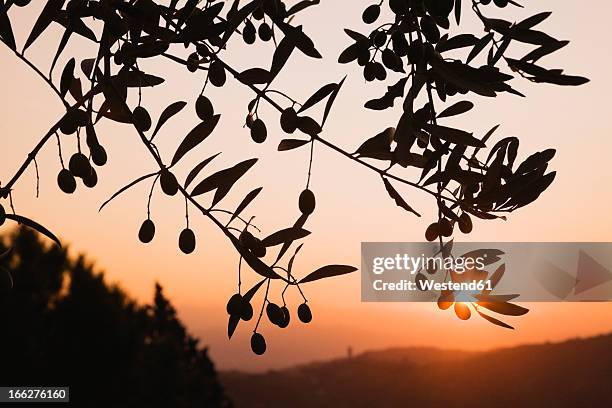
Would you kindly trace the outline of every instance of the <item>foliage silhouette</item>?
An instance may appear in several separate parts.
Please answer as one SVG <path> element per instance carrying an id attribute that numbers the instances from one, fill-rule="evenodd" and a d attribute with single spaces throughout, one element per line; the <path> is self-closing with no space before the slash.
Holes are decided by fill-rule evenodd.
<path id="1" fill-rule="evenodd" d="M 293 243 L 303 238 L 303 228 L 316 203 L 310 184 L 314 143 L 319 143 L 381 176 L 385 189 L 398 206 L 415 215 L 420 216 L 391 182 L 408 185 L 434 197 L 438 212 L 436 221 L 427 227 L 425 238 L 433 241 L 452 236 L 457 223 L 464 234 L 472 231 L 472 216 L 483 219 L 505 219 L 505 215 L 536 200 L 554 180 L 555 172 L 546 172 L 555 152 L 551 149 L 535 153 L 515 167 L 519 142 L 515 137 L 501 139 L 489 151 L 486 159 L 480 157 L 497 126 L 479 139 L 468 131 L 438 123 L 469 111 L 474 103 L 460 100 L 437 113 L 434 97 L 444 102 L 458 95 L 471 94 L 489 97 L 505 92 L 523 96 L 508 83 L 515 77 L 497 67 L 502 60 L 513 72 L 537 84 L 580 85 L 588 80 L 537 65 L 538 61 L 568 44 L 533 28 L 551 15 L 542 12 L 517 23 L 484 16 L 483 7 L 521 6 L 514 1 L 420 0 L 391 0 L 370 6 L 361 14 L 364 22 L 371 25 L 387 14 L 393 17 L 366 35 L 346 28 L 352 43 L 338 57 L 340 63 L 358 62 L 367 81 L 382 80 L 401 74 L 382 97 L 365 103 L 367 109 L 381 110 L 393 107 L 396 99 L 404 98 L 398 123 L 365 141 L 353 154 L 322 137 L 323 128 L 345 79 L 325 85 L 302 103 L 271 85 L 293 53 L 299 52 L 314 59 L 323 58 L 301 25 L 291 25 L 296 14 L 320 2 L 315 0 L 301 0 L 290 6 L 279 0 L 224 1 L 170 0 L 158 3 L 152 0 L 55 0 L 46 2 L 22 49 L 13 35 L 12 20 L 17 8 L 35 4 L 29 1 L 3 0 L 0 4 L 0 36 L 3 43 L 42 78 L 63 102 L 67 113 L 50 128 L 10 180 L 0 188 L 0 196 L 11 199 L 12 189 L 42 148 L 55 135 L 58 141 L 61 169 L 58 175 L 59 189 L 70 194 L 77 189 L 76 177 L 88 188 L 98 184 L 97 172 L 84 151 L 88 150 L 95 167 L 105 165 L 108 158 L 94 128 L 102 120 L 131 124 L 158 167 L 124 186 L 101 207 L 135 185 L 153 177 L 146 218 L 138 235 L 142 242 L 151 242 L 156 232 L 149 205 L 158 185 L 165 194 L 184 196 L 187 219 L 180 245 L 184 253 L 195 250 L 195 233 L 189 229 L 189 208 L 194 207 L 228 238 L 246 264 L 266 281 L 266 293 L 253 332 L 257 333 L 273 279 L 286 289 L 295 288 L 307 300 L 292 269 L 297 249 L 285 267 L 278 265 Z M 231 76 L 254 92 L 256 98 L 247 103 L 246 124 L 255 143 L 267 142 L 268 126 L 259 112 L 260 103 L 268 103 L 280 113 L 280 128 L 289 135 L 299 130 L 304 136 L 279 141 L 279 152 L 310 145 L 308 180 L 298 202 L 302 214 L 290 227 L 281 230 L 271 246 L 250 232 L 259 230 L 240 215 L 261 190 L 255 188 L 233 212 L 218 207 L 231 189 L 256 162 L 256 157 L 208 174 L 191 191 L 187 190 L 213 158 L 206 159 L 191 170 L 184 183 L 179 182 L 172 168 L 211 137 L 220 119 L 213 102 L 204 94 L 208 86 L 223 87 Z M 151 133 L 153 120 L 141 96 L 141 88 L 162 86 L 165 77 L 143 72 L 138 62 L 149 59 L 167 59 L 185 67 L 189 73 L 204 73 L 202 89 L 195 104 L 199 122 L 177 145 L 171 159 L 153 143 L 166 122 L 181 112 L 187 102 L 174 100 L 160 115 Z M 258 67 L 232 67 L 225 61 L 225 53 L 236 50 L 236 33 L 247 46 L 271 40 L 275 47 L 269 69 Z M 24 54 L 54 22 L 65 29 L 46 75 Z M 240 320 L 250 320 L 253 314 L 252 297 L 264 285 L 260 283 L 243 296 L 238 266 L 238 294 L 243 304 L 229 315 L 228 332 L 230 338 Z M 71 37 L 80 36 L 94 43 L 90 55 L 68 59 L 58 80 L 52 74 Z M 470 33 L 448 34 L 452 17 L 461 28 L 462 4 L 469 4 L 487 32 L 482 38 Z M 67 139 L 75 135 L 79 146 L 65 169 L 59 132 Z M 507 57 L 512 44 L 517 42 L 537 47 L 520 59 Z M 390 170 L 415 167 L 421 176 L 414 182 Z M 320 122 L 305 114 L 307 110 L 326 102 Z M 269 247 L 282 244 L 274 262 L 265 260 Z M 210 205 L 202 204 L 201 196 L 214 192 Z M 488 54 L 478 67 L 473 66 L 486 48 Z M 85 132 L 87 148 L 81 146 L 80 134 Z M 138 94 L 137 107 L 128 98 Z M 382 168 L 369 160 L 383 161 Z M 30 221 L 32 227 L 50 233 Z M 350 266 L 339 266 L 348 273 Z"/>
<path id="2" fill-rule="evenodd" d="M 139 305 L 119 288 L 106 283 L 103 274 L 96 273 L 83 256 L 71 260 L 64 249 L 43 244 L 32 230 L 21 228 L 13 232 L 9 238 L 12 248 L 2 259 L 2 268 L 9 268 L 15 283 L 11 291 L 6 284 L 7 275 L 3 275 L 3 286 L 0 298 L 0 321 L 3 329 L 0 344 L 2 367 L 0 371 L 0 384 L 17 386 L 45 384 L 71 387 L 71 402 L 76 406 L 107 407 L 226 407 L 231 405 L 218 381 L 214 367 L 207 354 L 207 349 L 200 346 L 197 340 L 188 333 L 159 285 L 155 287 L 154 301 L 152 305 Z M 0 246 L 6 250 L 5 238 Z"/>

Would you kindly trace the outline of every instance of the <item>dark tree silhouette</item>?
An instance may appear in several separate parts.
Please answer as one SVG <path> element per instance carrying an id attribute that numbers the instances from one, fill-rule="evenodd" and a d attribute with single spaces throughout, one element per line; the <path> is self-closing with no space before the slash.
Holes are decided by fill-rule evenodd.
<path id="1" fill-rule="evenodd" d="M 153 305 L 140 305 L 124 293 L 121 289 L 106 282 L 103 274 L 94 272 L 93 267 L 82 256 L 75 260 L 69 258 L 64 250 L 56 246 L 44 245 L 33 231 L 21 228 L 8 237 L 13 248 L 2 259 L 2 268 L 10 268 L 13 284 L 11 289 L 6 271 L 2 271 L 3 285 L 0 300 L 0 322 L 2 329 L 0 340 L 0 383 L 6 386 L 43 385 L 71 386 L 71 401 L 75 406 L 110 407 L 226 407 L 231 405 L 218 381 L 214 367 L 205 349 L 186 330 L 160 286 L 156 285 Z M 6 250 L 6 238 L 1 245 Z"/>
<path id="2" fill-rule="evenodd" d="M 273 280 L 283 295 L 288 288 L 297 289 L 305 301 L 297 307 L 297 316 L 306 323 L 313 317 L 300 284 L 353 272 L 356 268 L 344 265 L 327 265 L 298 280 L 292 269 L 299 247 L 288 257 L 290 246 L 310 233 L 303 227 L 317 205 L 310 183 L 314 143 L 319 143 L 381 177 L 385 190 L 398 206 L 420 217 L 393 184 L 402 183 L 433 197 L 438 215 L 424 233 L 429 241 L 451 238 L 457 226 L 463 234 L 472 232 L 472 218 L 505 220 L 506 214 L 535 201 L 553 181 L 556 173 L 547 171 L 555 149 L 537 152 L 517 162 L 519 138 L 509 136 L 486 148 L 497 126 L 478 139 L 469 131 L 442 124 L 447 118 L 468 112 L 474 103 L 462 99 L 443 109 L 438 105 L 460 95 L 471 94 L 492 98 L 503 92 L 524 96 L 510 84 L 516 74 L 538 84 L 579 85 L 588 80 L 541 66 L 538 61 L 568 44 L 534 28 L 551 14 L 539 13 L 516 23 L 486 16 L 488 9 L 522 5 L 510 0 L 391 0 L 371 5 L 362 13 L 364 23 L 372 24 L 387 15 L 389 20 L 365 34 L 346 29 L 352 43 L 340 54 L 339 63 L 357 62 L 364 67 L 363 76 L 368 81 L 395 78 L 381 98 L 366 102 L 365 108 L 377 110 L 392 108 L 400 98 L 398 122 L 365 141 L 352 153 L 323 137 L 323 127 L 345 80 L 324 85 L 302 103 L 271 85 L 294 52 L 317 59 L 322 57 L 302 26 L 293 24 L 294 15 L 317 4 L 318 0 L 297 1 L 289 5 L 280 0 L 223 1 L 167 0 L 48 0 L 23 45 L 16 40 L 11 27 L 18 9 L 38 2 L 5 0 L 0 2 L 0 36 L 4 44 L 47 83 L 67 110 L 40 140 L 17 171 L 0 189 L 0 196 L 10 199 L 13 187 L 36 158 L 41 148 L 55 136 L 59 149 L 58 188 L 69 194 L 76 192 L 78 178 L 87 187 L 94 187 L 99 180 L 94 166 L 106 165 L 107 154 L 95 131 L 101 119 L 130 124 L 157 166 L 121 189 L 101 207 L 136 184 L 152 181 L 149 204 L 158 185 L 165 194 L 185 198 L 186 222 L 178 240 L 181 251 L 191 254 L 196 248 L 196 234 L 189 226 L 189 208 L 195 208 L 229 239 L 245 264 L 263 279 L 249 291 L 242 291 L 239 265 L 237 291 L 227 304 L 229 338 L 241 320 L 252 320 L 254 312 L 251 302 L 257 290 L 267 287 L 250 344 L 257 355 L 266 352 L 265 338 L 257 331 L 265 308 L 269 321 L 283 328 L 291 321 L 289 307 L 267 301 Z M 206 92 L 207 86 L 223 87 L 229 75 L 253 91 L 255 98 L 246 104 L 246 123 L 254 143 L 267 141 L 267 126 L 258 109 L 265 102 L 280 112 L 280 128 L 289 135 L 299 130 L 300 137 L 280 140 L 278 151 L 311 147 L 307 183 L 298 200 L 300 217 L 288 227 L 262 238 L 256 236 L 258 229 L 240 215 L 263 189 L 255 187 L 233 211 L 218 207 L 234 185 L 258 160 L 253 158 L 206 175 L 215 156 L 204 158 L 179 183 L 173 167 L 211 136 L 220 118 Z M 194 101 L 199 123 L 179 142 L 174 153 L 160 152 L 154 141 L 166 122 L 185 108 L 187 101 L 174 101 L 160 114 L 155 127 L 141 95 L 142 87 L 159 87 L 164 81 L 163 73 L 146 73 L 138 63 L 148 59 L 166 59 L 179 64 L 194 75 L 202 74 L 202 89 Z M 225 54 L 236 49 L 236 33 L 246 45 L 272 41 L 275 47 L 269 68 L 229 66 Z M 27 58 L 26 51 L 37 42 L 52 23 L 63 26 L 63 35 L 47 68 L 41 69 Z M 484 35 L 463 32 L 449 36 L 451 18 L 459 25 L 467 4 L 483 24 Z M 91 53 L 70 58 L 59 71 L 57 64 L 72 36 L 82 37 L 92 42 Z M 151 242 L 155 235 L 155 221 L 149 207 L 138 236 L 143 243 Z M 517 59 L 507 56 L 515 42 L 536 46 L 530 53 Z M 77 149 L 64 164 L 61 139 L 76 139 Z M 25 223 L 54 238 L 50 231 L 13 212 L 5 217 Z M 324 102 L 323 113 L 319 122 L 304 112 Z M 471 316 L 461 303 L 454 308 L 461 319 Z M 473 305 L 478 314 L 495 325 L 509 326 L 482 313 Z M 414 181 L 401 174 L 403 168 L 419 175 Z M 444 293 L 441 304 L 453 304 Z M 510 72 L 503 72 L 499 63 L 505 62 Z M 212 195 L 208 204 L 202 204 L 205 194 Z M 346 1 L 346 12 L 357 12 Z M 4 207 L 0 207 L 0 218 L 4 220 Z"/>

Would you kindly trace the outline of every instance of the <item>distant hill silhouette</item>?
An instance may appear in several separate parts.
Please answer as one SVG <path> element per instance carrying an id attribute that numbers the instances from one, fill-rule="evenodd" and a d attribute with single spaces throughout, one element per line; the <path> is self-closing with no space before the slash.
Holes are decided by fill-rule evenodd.
<path id="1" fill-rule="evenodd" d="M 248 374 L 229 372 L 221 374 L 222 381 L 238 407 L 294 407 L 416 407 L 420 408 L 439 407 L 443 408 L 460 407 L 514 408 L 547 407 L 551 408 L 568 407 L 612 407 L 612 334 L 584 339 L 577 339 L 559 343 L 522 346 L 485 352 L 465 352 L 438 350 L 431 348 L 401 348 L 365 353 L 351 358 L 308 364 L 288 369 L 260 374 Z"/>

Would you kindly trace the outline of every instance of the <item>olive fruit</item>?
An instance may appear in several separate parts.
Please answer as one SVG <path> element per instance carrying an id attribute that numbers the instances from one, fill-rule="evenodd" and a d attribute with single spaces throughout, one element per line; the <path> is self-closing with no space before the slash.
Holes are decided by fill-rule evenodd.
<path id="1" fill-rule="evenodd" d="M 179 247 L 182 252 L 186 254 L 190 254 L 194 251 L 196 244 L 196 238 L 194 232 L 190 228 L 186 228 L 181 231 L 179 238 Z"/>
<path id="2" fill-rule="evenodd" d="M 248 302 L 243 302 L 241 317 L 242 320 L 247 321 L 251 320 L 253 316 L 253 310 L 252 305 Z"/>
<path id="3" fill-rule="evenodd" d="M 59 129 L 63 133 L 67 135 L 73 134 L 77 131 L 78 127 L 77 114 L 73 112 L 73 113 L 65 115 L 61 121 Z"/>
<path id="4" fill-rule="evenodd" d="M 90 148 L 91 156 L 92 160 L 95 165 L 100 167 L 105 165 L 107 162 L 107 155 L 106 151 L 103 146 L 102 146 L 98 144 L 96 145 L 95 145 Z"/>
<path id="5" fill-rule="evenodd" d="M 299 208 L 302 214 L 308 215 L 314 212 L 316 204 L 315 196 L 313 192 L 308 189 L 304 189 L 301 193 L 299 197 Z"/>
<path id="6" fill-rule="evenodd" d="M 214 114 L 214 109 L 212 104 L 210 100 L 204 95 L 200 95 L 196 102 L 196 112 L 198 117 L 203 121 L 207 121 L 211 120 Z"/>
<path id="7" fill-rule="evenodd" d="M 259 333 L 254 332 L 251 338 L 251 348 L 254 353 L 258 355 L 262 355 L 265 353 L 266 349 L 266 345 L 265 338 Z"/>
<path id="8" fill-rule="evenodd" d="M 227 304 L 226 309 L 227 313 L 230 315 L 240 316 L 242 314 L 243 308 L 243 303 L 244 303 L 242 295 L 239 294 L 239 293 L 235 293 L 229 300 Z"/>
<path id="9" fill-rule="evenodd" d="M 387 38 L 387 35 L 385 31 L 379 30 L 374 35 L 372 39 L 373 45 L 378 48 L 380 48 L 384 46 L 386 42 Z"/>
<path id="10" fill-rule="evenodd" d="M 139 239 L 142 243 L 148 243 L 152 241 L 154 237 L 155 233 L 155 225 L 152 220 L 148 219 L 146 219 L 142 224 L 139 231 L 138 235 Z"/>
<path id="11" fill-rule="evenodd" d="M 263 41 L 269 41 L 272 37 L 272 31 L 270 27 L 267 23 L 263 22 L 259 27 L 258 32 L 259 38 Z"/>
<path id="12" fill-rule="evenodd" d="M 96 186 L 98 181 L 98 177 L 96 172 L 94 168 L 90 166 L 90 169 L 88 173 L 82 178 L 83 180 L 84 185 L 89 188 L 92 188 Z"/>
<path id="13" fill-rule="evenodd" d="M 296 112 L 291 106 L 283 111 L 281 115 L 280 120 L 281 127 L 283 131 L 290 134 L 295 132 L 297 128 L 298 118 Z"/>
<path id="14" fill-rule="evenodd" d="M 245 26 L 242 33 L 244 42 L 249 45 L 254 43 L 256 40 L 256 30 L 253 24 L 249 19 L 245 20 Z"/>
<path id="15" fill-rule="evenodd" d="M 275 324 L 276 325 L 280 325 L 284 318 L 284 314 L 279 306 L 273 303 L 268 303 L 266 307 L 266 312 L 267 316 L 271 323 Z"/>
<path id="16" fill-rule="evenodd" d="M 428 41 L 435 44 L 440 40 L 440 32 L 435 22 L 432 17 L 427 16 L 421 17 L 420 25 L 423 33 Z"/>
<path id="17" fill-rule="evenodd" d="M 226 80 L 226 75 L 225 70 L 223 66 L 220 62 L 215 60 L 210 64 L 208 73 L 209 75 L 209 80 L 212 85 L 217 87 L 221 87 L 225 84 Z"/>
<path id="18" fill-rule="evenodd" d="M 363 75 L 365 80 L 368 82 L 374 81 L 376 78 L 376 67 L 374 62 L 368 62 L 364 67 Z"/>
<path id="19" fill-rule="evenodd" d="M 57 178 L 57 182 L 59 187 L 64 193 L 69 194 L 73 194 L 76 189 L 76 181 L 74 177 L 70 171 L 66 169 L 62 169 L 59 173 Z"/>
<path id="20" fill-rule="evenodd" d="M 160 184 L 163 192 L 169 196 L 173 196 L 177 193 L 178 189 L 178 182 L 174 174 L 167 170 L 163 170 L 160 177 Z"/>
<path id="21" fill-rule="evenodd" d="M 72 174 L 77 177 L 84 178 L 89 174 L 91 170 L 91 166 L 88 159 L 84 154 L 80 153 L 76 153 L 72 155 L 69 161 L 69 169 Z"/>
<path id="22" fill-rule="evenodd" d="M 282 306 L 284 307 L 281 307 L 281 312 L 283 313 L 283 317 L 281 321 L 279 322 L 278 326 L 281 328 L 285 328 L 289 325 L 290 321 L 290 314 L 289 310 L 286 306 Z"/>
<path id="23" fill-rule="evenodd" d="M 471 218 L 467 213 L 463 213 L 459 218 L 458 222 L 460 231 L 465 234 L 469 234 L 472 230 L 473 226 Z"/>
<path id="24" fill-rule="evenodd" d="M 198 54 L 199 53 L 195 52 L 191 54 L 190 54 L 187 59 L 186 64 L 188 71 L 193 73 L 197 71 L 200 63 L 200 59 Z"/>
<path id="25" fill-rule="evenodd" d="M 308 323 L 312 321 L 312 315 L 311 311 L 309 307 L 305 302 L 298 307 L 298 314 L 299 320 L 303 322 L 304 323 Z"/>
<path id="26" fill-rule="evenodd" d="M 148 131 L 151 127 L 152 123 L 150 115 L 146 109 L 141 106 L 139 106 L 134 109 L 133 114 L 134 124 L 140 131 L 144 132 Z"/>
<path id="27" fill-rule="evenodd" d="M 439 236 L 439 227 L 437 222 L 435 222 L 428 226 L 426 230 L 425 235 L 426 239 L 431 242 L 432 241 L 436 240 Z"/>
<path id="28" fill-rule="evenodd" d="M 393 50 L 386 48 L 382 53 L 382 60 L 385 67 L 394 71 L 399 72 L 403 71 L 403 64 L 401 60 Z"/>
<path id="29" fill-rule="evenodd" d="M 375 62 L 373 66 L 375 78 L 378 80 L 382 81 L 386 79 L 387 75 L 384 65 L 378 62 Z"/>
<path id="30" fill-rule="evenodd" d="M 453 226 L 449 220 L 445 218 L 442 218 L 439 222 L 439 227 L 440 235 L 444 236 L 445 237 L 450 237 L 452 234 L 453 230 Z"/>
<path id="31" fill-rule="evenodd" d="M 249 129 L 251 128 L 254 122 L 253 114 L 249 113 L 246 118 L 246 122 L 245 120 L 246 125 Z"/>
<path id="32" fill-rule="evenodd" d="M 462 320 L 468 320 L 471 316 L 471 312 L 467 304 L 460 302 L 455 302 L 454 305 L 454 310 L 456 315 Z"/>
<path id="33" fill-rule="evenodd" d="M 267 130 L 264 122 L 260 119 L 256 119 L 250 126 L 252 140 L 257 143 L 262 143 L 266 140 L 267 136 Z"/>
<path id="34" fill-rule="evenodd" d="M 0 205 L 0 225 L 2 225 L 5 223 L 6 219 L 6 212 L 4 207 L 1 203 Z"/>
<path id="35" fill-rule="evenodd" d="M 364 23 L 369 24 L 371 24 L 375 22 L 378 18 L 380 14 L 381 10 L 379 5 L 375 4 L 371 5 L 365 9 L 362 15 L 362 19 Z"/>

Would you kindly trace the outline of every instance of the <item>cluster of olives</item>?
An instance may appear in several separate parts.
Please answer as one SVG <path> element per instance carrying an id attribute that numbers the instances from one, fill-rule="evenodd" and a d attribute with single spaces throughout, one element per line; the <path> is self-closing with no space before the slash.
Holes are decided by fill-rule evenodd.
<path id="1" fill-rule="evenodd" d="M 266 314 L 271 323 L 281 328 L 285 328 L 289 325 L 290 319 L 290 313 L 288 308 L 284 305 L 281 307 L 273 303 L 269 302 L 266 307 Z M 254 332 L 251 337 L 251 348 L 254 353 L 258 355 L 261 355 L 265 353 L 267 346 L 264 336 L 260 333 Z M 312 314 L 310 308 L 306 303 L 302 303 L 298 308 L 298 317 L 301 322 L 308 323 L 312 321 Z M 229 309 L 232 299 L 242 299 L 239 294 L 233 295 L 228 304 L 228 313 L 230 313 Z M 233 301 L 237 304 L 239 300 Z"/>
<path id="2" fill-rule="evenodd" d="M 253 23 L 249 18 L 244 21 L 245 24 L 242 33 L 243 39 L 245 43 L 250 45 L 255 43 L 257 36 L 263 41 L 267 42 L 271 40 L 273 36 L 273 31 L 270 25 L 266 22 L 262 21 L 257 29 Z M 258 7 L 252 15 L 255 20 L 263 20 L 264 14 L 263 9 L 259 8 Z"/>
<path id="3" fill-rule="evenodd" d="M 179 240 L 178 244 L 181 251 L 186 254 L 191 254 L 195 250 L 196 244 L 196 239 L 194 231 L 189 228 L 184 228 L 179 235 Z M 153 221 L 148 217 L 141 225 L 138 234 L 139 240 L 143 243 L 150 243 L 153 239 L 155 235 L 155 225 Z"/>
<path id="4" fill-rule="evenodd" d="M 267 138 L 267 129 L 265 123 L 259 118 L 254 118 L 252 114 L 249 114 L 247 117 L 246 123 L 250 130 L 251 139 L 256 143 L 263 143 Z"/>
<path id="5" fill-rule="evenodd" d="M 426 230 L 425 236 L 428 241 L 434 241 L 440 237 L 448 237 L 452 236 L 455 223 L 457 223 L 461 232 L 468 235 L 472 230 L 473 226 L 471 218 L 467 213 L 463 213 L 457 220 L 452 221 L 443 217 L 437 222 L 430 224 Z"/>
<path id="6" fill-rule="evenodd" d="M 89 122 L 89 116 L 84 110 L 74 110 L 68 112 L 61 121 L 59 125 L 59 129 L 61 133 L 68 135 L 74 134 L 81 128 L 85 127 L 87 136 L 86 141 L 90 151 L 91 159 L 96 166 L 104 166 L 107 162 L 107 153 L 103 146 L 99 143 L 93 127 Z M 77 186 L 75 177 L 81 178 L 85 186 L 91 188 L 97 185 L 98 179 L 96 170 L 91 164 L 89 158 L 79 151 L 70 157 L 68 169 L 64 168 L 60 171 L 57 177 L 57 182 L 60 189 L 67 194 L 73 194 Z"/>
<path id="7" fill-rule="evenodd" d="M 90 163 L 89 159 L 82 153 L 76 153 L 70 157 L 68 169 L 64 168 L 59 172 L 57 179 L 58 186 L 64 193 L 71 194 L 75 191 L 77 186 L 75 177 L 81 178 L 85 187 L 94 188 L 98 181 L 96 170 Z M 92 151 L 92 158 L 95 164 L 99 166 L 103 165 L 106 161 L 106 154 L 103 147 L 99 146 L 100 150 Z"/>

